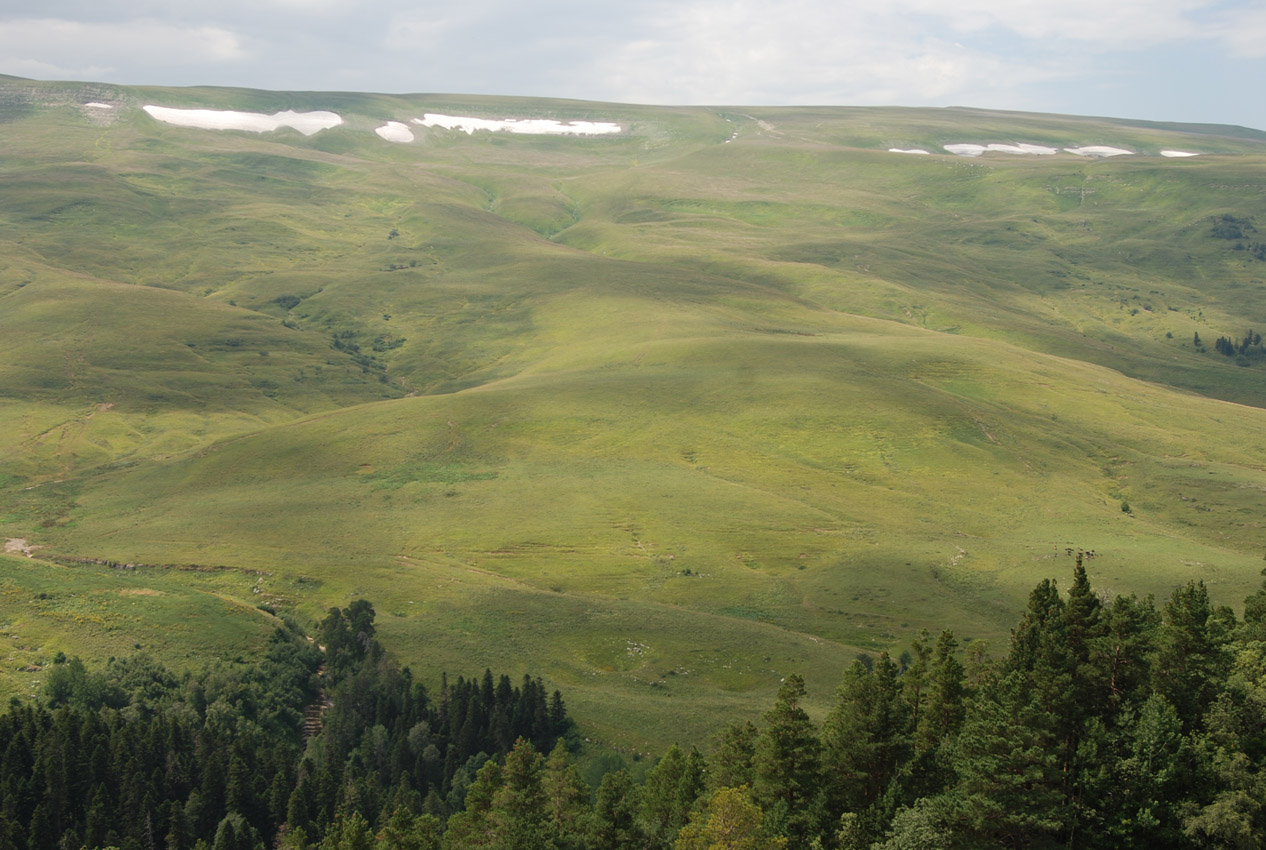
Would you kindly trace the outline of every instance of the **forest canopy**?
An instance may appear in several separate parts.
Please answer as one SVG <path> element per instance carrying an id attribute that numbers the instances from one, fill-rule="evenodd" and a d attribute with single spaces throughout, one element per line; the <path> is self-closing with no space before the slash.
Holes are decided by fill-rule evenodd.
<path id="1" fill-rule="evenodd" d="M 120 847 L 129 850 L 252 850 L 259 847 L 406 850 L 481 848 L 629 850 L 988 848 L 1260 847 L 1266 828 L 1266 585 L 1245 601 L 1243 616 L 1211 602 L 1204 583 L 1192 580 L 1165 600 L 1096 594 L 1079 559 L 1066 593 L 1049 579 L 1035 586 L 1004 654 L 992 659 L 979 643 L 962 650 L 952 633 L 921 634 L 901 657 L 860 658 L 843 672 L 832 708 L 819 726 L 804 709 L 805 681 L 790 674 L 762 719 L 730 724 L 713 740 L 674 744 L 637 781 L 627 769 L 608 771 L 593 789 L 573 761 L 578 741 L 560 694 L 527 675 L 517 684 L 505 675 L 443 681 L 434 697 L 386 652 L 375 636 L 373 607 L 363 600 L 329 612 L 310 641 L 292 624 L 275 632 L 263 660 L 177 677 L 143 656 L 113 660 L 98 673 L 72 658 L 55 665 L 40 706 L 13 701 L 0 720 L 0 850 Z"/>

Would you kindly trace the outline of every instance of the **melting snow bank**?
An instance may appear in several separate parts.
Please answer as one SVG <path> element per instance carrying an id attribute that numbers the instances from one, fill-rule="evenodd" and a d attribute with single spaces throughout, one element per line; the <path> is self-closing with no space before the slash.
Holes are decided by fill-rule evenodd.
<path id="1" fill-rule="evenodd" d="M 929 151 L 921 149 L 907 149 L 891 148 L 887 150 L 890 152 L 908 154 L 929 155 Z"/>
<path id="2" fill-rule="evenodd" d="M 1027 155 L 1053 155 L 1057 153 L 1057 149 L 1050 147 L 1028 144 L 1011 145 L 1007 144 L 991 144 L 987 145 L 971 144 L 952 144 L 943 146 L 945 150 L 958 156 L 977 157 L 987 152 L 997 152 Z"/>
<path id="3" fill-rule="evenodd" d="M 413 133 L 405 124 L 393 121 L 389 121 L 386 125 L 375 129 L 375 133 L 385 140 L 392 142 L 408 143 L 414 141 L 415 137 Z"/>
<path id="4" fill-rule="evenodd" d="M 1114 147 L 1106 146 L 1088 146 L 1076 148 L 1064 148 L 1065 151 L 1081 156 L 1108 157 L 1124 155 L 1133 155 L 1132 151 Z"/>
<path id="5" fill-rule="evenodd" d="M 1013 154 L 1050 156 L 1059 152 L 1057 148 L 1025 143 L 1017 144 L 990 144 L 986 145 L 966 143 L 942 146 L 947 151 L 958 156 L 971 157 L 978 157 L 987 152 L 996 152 Z M 1070 148 L 1063 148 L 1065 152 L 1085 157 L 1109 157 L 1127 155 L 1135 155 L 1133 151 L 1115 147 L 1101 145 Z M 1161 156 L 1176 157 L 1195 156 L 1199 154 L 1167 150 L 1161 152 Z M 889 149 L 894 152 L 913 152 L 894 149 Z"/>
<path id="6" fill-rule="evenodd" d="M 97 102 L 89 102 L 82 105 L 87 108 L 104 109 L 113 109 L 113 105 Z"/>
<path id="7" fill-rule="evenodd" d="M 476 130 L 503 131 L 519 134 L 575 135 L 602 135 L 619 133 L 622 129 L 618 123 L 579 121 L 560 122 L 552 119 L 507 119 L 495 120 L 426 113 L 422 119 L 412 118 L 413 123 L 426 127 L 437 127 L 460 130 L 472 135 Z"/>
<path id="8" fill-rule="evenodd" d="M 322 111 L 299 113 L 291 111 L 279 112 L 272 115 L 231 111 L 220 111 L 200 109 L 178 109 L 147 105 L 142 108 L 154 119 L 179 126 L 203 129 L 240 130 L 260 133 L 274 131 L 283 127 L 290 127 L 307 136 L 343 124 L 343 119 L 335 113 Z"/>

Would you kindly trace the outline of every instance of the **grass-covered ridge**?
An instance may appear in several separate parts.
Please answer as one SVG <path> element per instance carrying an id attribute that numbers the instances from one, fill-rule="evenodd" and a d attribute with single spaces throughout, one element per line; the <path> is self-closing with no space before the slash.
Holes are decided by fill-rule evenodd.
<path id="1" fill-rule="evenodd" d="M 498 98 L 152 89 L 5 80 L 0 86 L 7 142 L 0 156 L 0 516 L 3 535 L 44 547 L 37 554 L 159 565 L 220 565 L 266 572 L 261 589 L 307 617 L 357 596 L 371 599 L 402 658 L 434 668 L 533 669 L 567 690 L 577 718 L 606 740 L 638 750 L 763 707 L 783 676 L 800 669 L 820 695 L 855 652 L 902 646 L 917 629 L 950 627 L 964 637 L 1000 637 L 1027 588 L 1078 549 L 1095 550 L 1100 585 L 1111 592 L 1162 591 L 1198 571 L 1221 602 L 1241 599 L 1259 570 L 1266 356 L 1219 354 L 1214 341 L 1265 327 L 1263 141 L 1250 131 L 958 109 L 669 108 Z M 625 131 L 612 137 L 520 136 L 420 128 L 411 144 L 384 142 L 373 128 L 429 113 L 618 122 Z M 315 134 L 198 130 L 157 123 L 144 105 L 252 111 L 336 111 L 345 123 Z M 970 142 L 1123 146 L 1133 157 L 908 156 L 886 150 Z M 1159 157 L 1166 148 L 1201 153 L 1186 160 Z"/>

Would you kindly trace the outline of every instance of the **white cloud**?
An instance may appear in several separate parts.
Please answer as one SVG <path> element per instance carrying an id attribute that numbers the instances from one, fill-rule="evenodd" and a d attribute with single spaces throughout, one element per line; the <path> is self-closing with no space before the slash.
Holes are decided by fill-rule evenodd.
<path id="1" fill-rule="evenodd" d="M 1220 13 L 1210 28 L 1213 35 L 1226 45 L 1235 56 L 1241 57 L 1258 58 L 1266 56 L 1266 6 L 1246 9 L 1230 10 Z"/>
<path id="2" fill-rule="evenodd" d="M 28 19 L 0 21 L 0 55 L 6 56 L 5 67 L 20 69 L 44 65 L 63 71 L 55 76 L 93 78 L 119 67 L 138 63 L 161 66 L 233 62 L 244 58 L 246 54 L 238 37 L 230 30 L 217 26 L 172 24 L 150 19 L 122 22 L 87 22 L 57 19 Z"/>
<path id="3" fill-rule="evenodd" d="M 1212 5 L 1210 0 L 1040 0 L 1022 2 L 1000 2 L 996 0 L 892 0 L 884 7 L 896 16 L 917 13 L 938 19 L 957 32 L 970 33 L 992 28 L 1001 28 L 1027 39 L 1066 39 L 1082 42 L 1123 46 L 1141 46 L 1192 36 L 1193 24 L 1190 15 Z"/>
<path id="4" fill-rule="evenodd" d="M 624 100 L 726 103 L 808 102 L 876 104 L 938 101 L 967 92 L 989 92 L 1025 83 L 1060 78 L 1069 72 L 1054 61 L 1011 62 L 985 51 L 947 41 L 922 24 L 896 13 L 889 7 L 827 5 L 817 0 L 800 0 L 774 5 L 758 0 L 709 0 L 667 11 L 651 36 L 628 44 L 597 60 L 600 78 Z"/>
<path id="5" fill-rule="evenodd" d="M 469 49 L 477 39 L 477 30 L 479 26 L 488 22 L 491 16 L 488 4 L 471 1 L 438 10 L 421 8 L 395 14 L 389 19 L 385 44 L 390 49 L 403 50 L 433 49 L 467 31 L 461 41 Z M 496 44 L 495 39 L 490 39 L 489 44 Z"/>
<path id="6" fill-rule="evenodd" d="M 977 103 L 1016 108 L 1033 107 L 1022 93 L 1041 83 L 1097 82 L 1134 73 L 1130 59 L 1145 50 L 1197 44 L 1228 49 L 1244 56 L 1266 56 L 1266 7 L 1257 0 L 1229 0 L 1240 7 L 1228 10 L 1226 0 L 890 0 L 878 3 L 841 3 L 836 0 L 694 0 L 680 4 L 655 3 L 640 10 L 654 22 L 639 29 L 637 36 L 594 59 L 595 75 L 617 99 L 656 102 L 711 103 Z"/>

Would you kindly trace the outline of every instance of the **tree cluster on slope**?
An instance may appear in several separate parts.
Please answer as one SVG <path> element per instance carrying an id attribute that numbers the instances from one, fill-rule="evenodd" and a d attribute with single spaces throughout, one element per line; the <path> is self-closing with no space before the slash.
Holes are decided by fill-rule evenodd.
<path id="1" fill-rule="evenodd" d="M 13 704 L 0 723 L 6 746 L 0 766 L 0 850 L 118 846 L 132 850 L 254 850 L 261 847 L 332 850 L 527 850 L 875 850 L 981 848 L 1257 847 L 1266 839 L 1266 587 L 1246 600 L 1243 617 L 1211 604 L 1203 583 L 1189 582 L 1158 608 L 1151 597 L 1103 599 L 1093 591 L 1079 558 L 1066 595 L 1048 579 L 1034 589 L 1005 656 L 991 661 L 975 646 L 965 660 L 952 634 L 922 635 L 899 663 L 887 655 L 848 667 L 820 729 L 804 710 L 805 681 L 788 675 L 761 724 L 737 723 L 722 730 L 706 758 L 697 748 L 670 747 L 638 784 L 625 769 L 605 774 L 595 792 L 581 778 L 560 735 L 569 725 L 561 699 L 528 677 L 516 688 L 506 676 L 445 683 L 436 703 L 381 651 L 367 602 L 332 611 L 320 627 L 332 701 L 320 733 L 302 744 L 297 714 L 318 692 L 317 655 L 296 635 L 279 630 L 260 669 L 214 671 L 180 680 L 144 661 L 113 662 L 107 676 L 90 673 L 72 660 L 50 677 L 47 708 Z"/>

